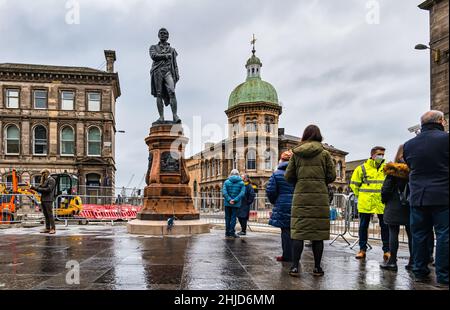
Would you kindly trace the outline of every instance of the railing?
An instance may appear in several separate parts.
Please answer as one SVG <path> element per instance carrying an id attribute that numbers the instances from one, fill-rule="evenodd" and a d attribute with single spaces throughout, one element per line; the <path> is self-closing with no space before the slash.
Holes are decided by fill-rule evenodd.
<path id="1" fill-rule="evenodd" d="M 0 194 L 0 224 L 34 223 L 40 223 L 44 217 L 40 209 L 40 203 L 36 196 L 31 195 L 21 194 Z"/>
<path id="2" fill-rule="evenodd" d="M 145 198 L 141 196 L 129 197 L 90 195 L 61 195 L 55 198 L 54 207 L 54 215 L 56 220 L 64 221 L 66 225 L 70 222 L 104 222 L 125 221 L 135 218 L 142 206 Z M 336 193 L 330 205 L 330 233 L 336 237 L 330 243 L 334 243 L 340 237 L 349 244 L 346 237 L 358 238 L 359 222 L 359 217 L 356 200 L 353 194 L 348 195 Z M 0 224 L 9 224 L 29 222 L 42 222 L 44 217 L 40 209 L 40 204 L 35 196 L 22 194 L 1 194 L 0 199 Z M 200 212 L 201 218 L 213 224 L 225 224 L 224 198 L 201 193 L 193 198 L 194 208 Z M 272 206 L 265 195 L 257 195 L 250 208 L 248 224 L 250 231 L 252 226 L 269 227 L 269 220 L 272 214 Z M 378 218 L 374 215 L 369 228 L 369 240 L 381 240 L 381 231 Z M 402 228 L 399 242 L 407 242 L 407 233 Z M 356 246 L 358 239 L 351 247 Z"/>
<path id="3" fill-rule="evenodd" d="M 140 210 L 143 202 L 141 197 L 136 197 L 133 204 L 126 202 L 113 196 L 99 196 L 77 195 L 61 195 L 56 198 L 53 207 L 54 218 L 59 221 L 64 221 L 66 225 L 70 222 L 82 222 L 86 223 L 91 222 L 111 222 L 113 225 L 115 221 L 127 221 L 136 218 L 137 214 Z"/>

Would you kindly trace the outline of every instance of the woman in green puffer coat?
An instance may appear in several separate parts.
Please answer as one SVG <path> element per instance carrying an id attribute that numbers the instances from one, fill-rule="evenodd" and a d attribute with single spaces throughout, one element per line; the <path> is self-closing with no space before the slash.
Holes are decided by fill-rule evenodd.
<path id="1" fill-rule="evenodd" d="M 286 171 L 285 178 L 288 182 L 295 184 L 294 195 L 292 203 L 291 216 L 291 231 L 293 264 L 289 273 L 292 276 L 299 276 L 299 263 L 304 245 L 304 240 L 312 240 L 312 247 L 315 264 L 313 275 L 322 276 L 324 273 L 320 265 L 324 247 L 323 240 L 328 240 L 330 235 L 329 200 L 327 185 L 335 180 L 336 176 L 335 166 L 328 151 L 326 151 L 321 143 L 323 139 L 319 128 L 314 125 L 309 125 L 305 130 L 302 137 L 302 141 L 298 146 L 293 149 L 293 155 L 290 160 Z"/>

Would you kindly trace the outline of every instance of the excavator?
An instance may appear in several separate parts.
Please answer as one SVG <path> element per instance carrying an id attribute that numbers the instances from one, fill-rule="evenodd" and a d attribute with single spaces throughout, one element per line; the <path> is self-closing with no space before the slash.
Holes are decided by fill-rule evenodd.
<path id="1" fill-rule="evenodd" d="M 8 184 L 0 184 L 0 223 L 10 223 L 15 220 L 19 203 L 19 197 L 23 195 L 29 198 L 32 202 L 33 206 L 40 209 L 41 202 L 39 193 L 31 189 L 30 184 L 19 184 L 16 170 L 12 169 L 12 182 L 8 188 Z M 51 174 L 56 182 L 55 197 L 59 197 L 57 202 L 56 215 L 60 217 L 65 217 L 78 215 L 82 210 L 83 205 L 80 197 L 76 195 L 78 187 L 78 181 L 76 177 L 67 173 Z"/>

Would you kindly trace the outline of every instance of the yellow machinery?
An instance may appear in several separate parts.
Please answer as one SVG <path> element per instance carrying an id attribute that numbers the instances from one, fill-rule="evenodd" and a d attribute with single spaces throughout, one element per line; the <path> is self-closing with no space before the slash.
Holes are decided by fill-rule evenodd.
<path id="1" fill-rule="evenodd" d="M 81 211 L 83 205 L 80 197 L 76 195 L 78 188 L 78 181 L 76 176 L 67 173 L 51 174 L 51 176 L 56 180 L 55 196 L 59 199 L 55 202 L 59 204 L 56 210 L 56 217 L 66 217 L 78 215 Z M 18 194 L 25 195 L 32 200 L 35 204 L 40 206 L 41 202 L 41 198 L 40 194 L 33 190 L 31 188 L 29 184 L 19 184 L 16 171 L 14 168 L 12 171 L 12 183 L 10 188 L 4 184 L 0 184 L 0 223 L 6 223 L 14 221 L 18 206 L 17 205 L 18 202 L 17 197 Z"/>
<path id="2" fill-rule="evenodd" d="M 55 179 L 56 183 L 55 196 L 59 197 L 56 202 L 58 206 L 56 210 L 56 216 L 61 217 L 67 217 L 79 215 L 83 207 L 81 198 L 77 196 L 78 184 L 78 180 L 76 176 L 66 173 L 62 173 L 58 174 L 52 174 L 51 176 Z"/>

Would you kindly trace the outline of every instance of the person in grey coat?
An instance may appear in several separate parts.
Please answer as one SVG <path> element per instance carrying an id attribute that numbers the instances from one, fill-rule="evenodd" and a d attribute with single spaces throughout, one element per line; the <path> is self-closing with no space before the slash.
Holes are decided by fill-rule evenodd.
<path id="1" fill-rule="evenodd" d="M 45 219 L 45 224 L 46 228 L 40 232 L 43 233 L 56 234 L 55 223 L 53 213 L 53 206 L 56 183 L 54 178 L 50 176 L 49 170 L 45 169 L 41 171 L 41 179 L 40 184 L 36 187 L 32 186 L 31 189 L 35 190 L 41 194 L 41 205 L 42 209 Z"/>

